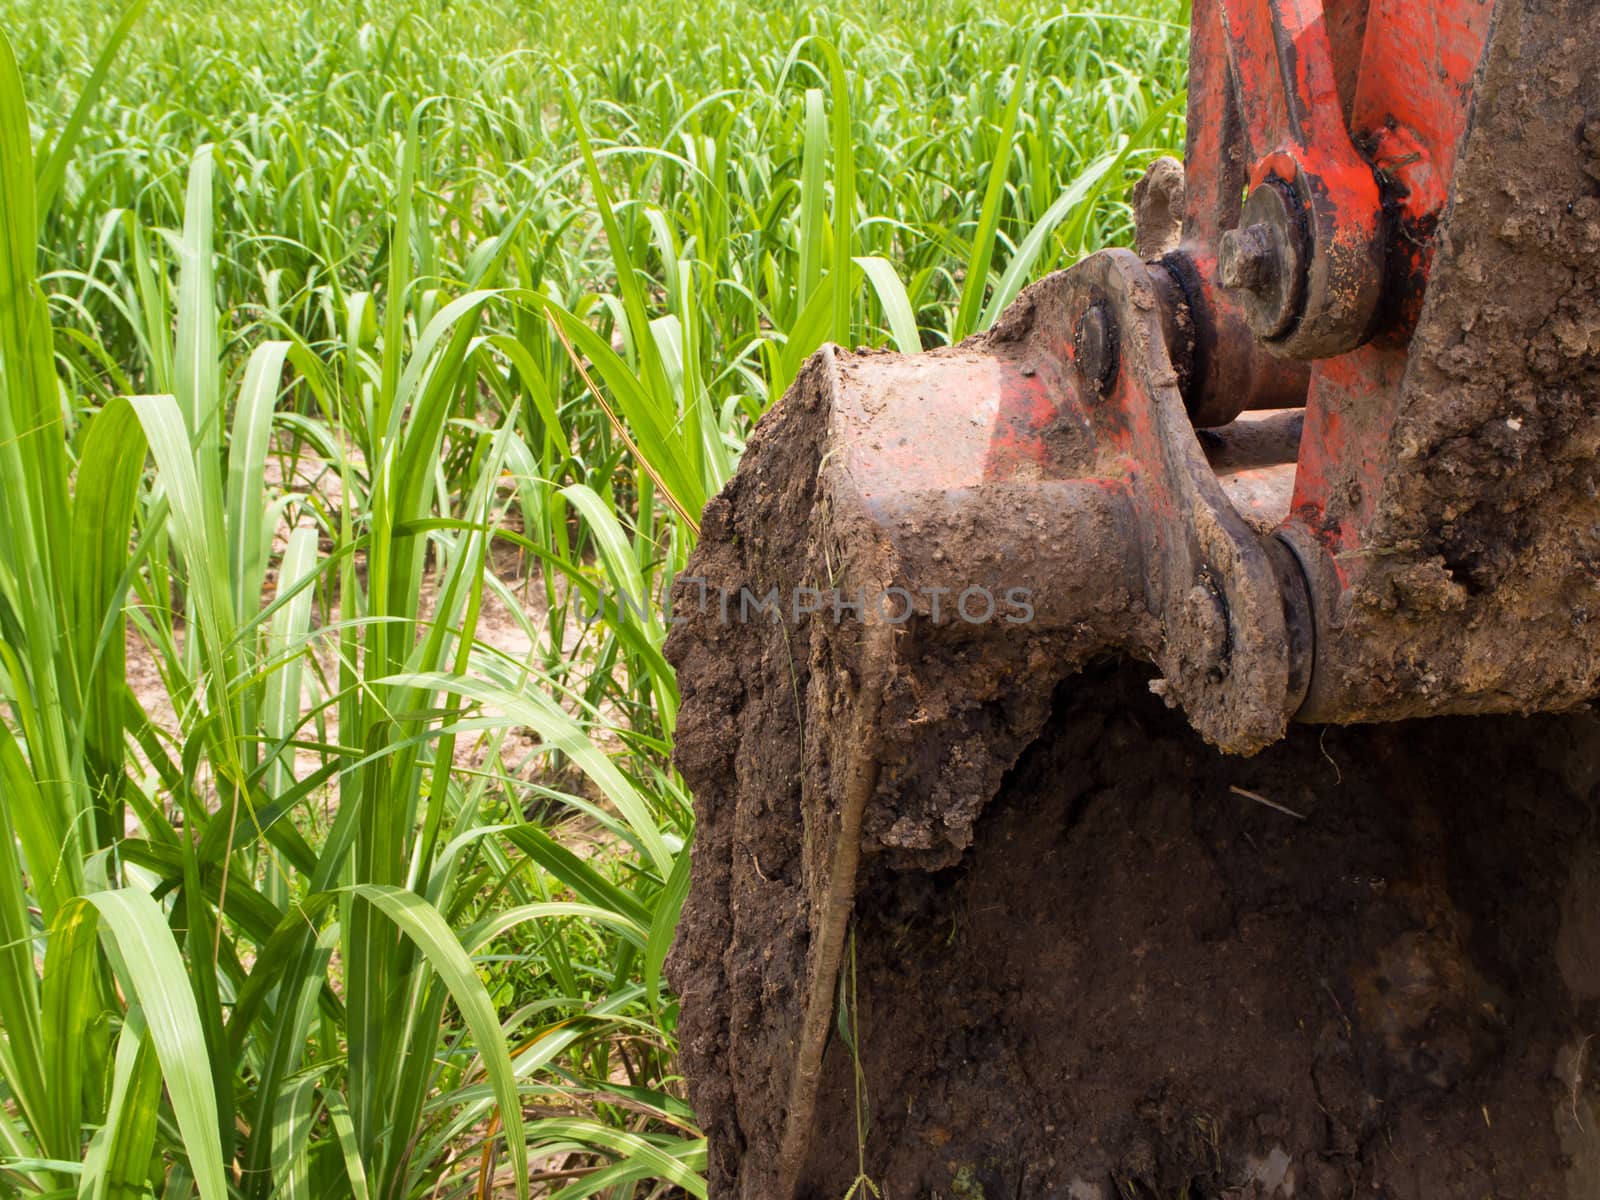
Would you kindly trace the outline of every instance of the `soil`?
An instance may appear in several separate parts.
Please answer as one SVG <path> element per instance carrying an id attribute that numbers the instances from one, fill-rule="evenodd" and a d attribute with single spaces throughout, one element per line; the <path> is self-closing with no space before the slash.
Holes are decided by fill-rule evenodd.
<path id="1" fill-rule="evenodd" d="M 712 1196 L 842 1198 L 862 1171 L 890 1198 L 1339 1198 L 1372 1195 L 1404 1200 L 1591 1200 L 1600 1193 L 1600 1061 L 1589 1052 L 1600 1018 L 1600 719 L 1593 714 L 1456 718 L 1353 728 L 1296 727 L 1285 741 L 1251 761 L 1221 756 L 1149 692 L 1150 669 L 1130 662 L 1098 662 L 1059 688 L 1044 732 L 1001 783 L 957 866 L 897 869 L 883 853 L 864 862 L 840 992 L 858 1052 L 835 1030 L 822 1063 L 808 1155 L 792 1181 L 778 1177 L 814 910 L 787 853 L 808 823 L 786 809 L 787 782 L 773 776 L 767 811 L 703 810 L 694 890 L 672 966 L 683 995 L 685 1072 L 712 1143 Z"/>
<path id="2" fill-rule="evenodd" d="M 1220 756 L 1148 692 L 1146 668 L 1101 663 L 1061 687 L 1047 730 L 1004 781 L 960 866 L 937 872 L 876 871 L 856 896 L 854 993 L 865 1104 L 857 1108 L 849 1049 L 837 1036 L 829 1049 L 813 1149 L 799 1194 L 842 1198 L 857 1172 L 857 1113 L 865 1109 L 864 1170 L 891 1197 L 1262 1197 L 1576 1200 L 1600 1195 L 1600 1100 L 1586 1038 L 1600 1027 L 1600 841 L 1600 721 L 1592 715 L 1462 718 L 1340 729 L 1300 728 L 1252 761 Z"/>
<path id="3" fill-rule="evenodd" d="M 1177 248 L 1181 239 L 1185 194 L 1185 173 L 1183 164 L 1174 158 L 1163 156 L 1155 159 L 1134 188 L 1131 199 L 1135 222 L 1135 248 L 1141 259 L 1148 261 L 1159 258 Z"/>

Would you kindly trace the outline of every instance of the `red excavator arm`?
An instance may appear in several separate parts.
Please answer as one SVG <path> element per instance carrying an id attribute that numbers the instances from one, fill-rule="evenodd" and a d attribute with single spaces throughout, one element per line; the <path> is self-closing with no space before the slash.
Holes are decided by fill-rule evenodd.
<path id="1" fill-rule="evenodd" d="M 984 488 L 1032 488 L 1038 502 L 1007 492 L 1003 511 L 1050 524 L 1054 559 L 1119 564 L 1101 579 L 1029 577 L 1049 592 L 1079 586 L 1111 593 L 1133 576 L 1133 605 L 1154 621 L 1102 631 L 1105 645 L 1152 658 L 1196 727 L 1224 748 L 1249 751 L 1278 739 L 1290 719 L 1353 721 L 1448 712 L 1535 710 L 1571 704 L 1600 691 L 1600 637 L 1593 510 L 1595 428 L 1585 408 L 1597 348 L 1593 179 L 1600 170 L 1600 128 L 1577 96 L 1561 97 L 1560 67 L 1503 38 L 1504 62 L 1482 61 L 1491 23 L 1531 23 L 1532 8 L 1465 1 L 1422 5 L 1200 0 L 1194 7 L 1188 161 L 1177 244 L 1148 262 L 1117 249 L 1097 254 L 1026 293 L 988 338 L 943 356 L 863 360 L 840 370 L 835 417 L 850 428 L 839 447 L 870 511 L 893 539 L 893 512 L 941 493 L 965 520 L 988 503 Z M 916 546 L 898 546 L 903 571 L 918 576 L 930 558 L 957 595 L 971 555 L 918 527 Z M 1570 87 L 1592 86 L 1592 46 L 1574 32 Z M 1122 544 L 1112 556 L 1083 550 L 1112 527 Z M 1572 177 L 1570 188 L 1549 188 L 1552 170 Z"/>

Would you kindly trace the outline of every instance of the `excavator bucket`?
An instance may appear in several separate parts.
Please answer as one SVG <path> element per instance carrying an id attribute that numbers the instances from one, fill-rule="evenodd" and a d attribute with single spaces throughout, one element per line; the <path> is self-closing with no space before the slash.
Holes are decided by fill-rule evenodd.
<path id="1" fill-rule="evenodd" d="M 1028 289 L 984 336 L 916 357 L 825 348 L 756 430 L 737 476 L 707 508 L 668 646 L 683 688 L 677 752 L 699 816 L 690 895 L 668 969 L 682 1003 L 683 1070 L 708 1138 L 712 1198 L 1327 1198 L 1600 1200 L 1600 719 L 1600 365 L 1600 4 L 1579 0 L 1194 0 L 1187 163 L 1160 162 L 1135 194 L 1141 252 L 1105 250 Z"/>

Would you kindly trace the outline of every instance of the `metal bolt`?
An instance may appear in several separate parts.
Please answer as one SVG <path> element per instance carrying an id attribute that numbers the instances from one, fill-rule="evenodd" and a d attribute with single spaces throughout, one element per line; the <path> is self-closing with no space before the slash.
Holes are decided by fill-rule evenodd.
<path id="1" fill-rule="evenodd" d="M 1259 292 L 1276 285 L 1281 264 L 1269 227 L 1262 222 L 1244 228 L 1226 231 L 1222 236 L 1219 247 L 1219 277 L 1224 287 Z"/>
<path id="2" fill-rule="evenodd" d="M 1217 586 L 1202 578 L 1185 596 L 1180 627 L 1188 658 L 1202 671 L 1216 671 L 1226 663 L 1229 644 L 1229 619 L 1226 603 Z"/>
<path id="3" fill-rule="evenodd" d="M 1277 339 L 1289 333 L 1298 320 L 1306 286 L 1308 257 L 1299 199 L 1291 186 L 1273 178 L 1253 188 L 1245 202 L 1239 228 L 1225 232 L 1218 242 L 1217 277 L 1223 286 L 1233 291 L 1253 333 L 1262 340 Z"/>
<path id="4" fill-rule="evenodd" d="M 1078 367 L 1086 382 L 1100 394 L 1105 394 L 1115 381 L 1119 365 L 1119 346 L 1115 319 L 1104 300 L 1098 298 L 1088 306 L 1080 317 L 1075 332 L 1075 354 Z"/>

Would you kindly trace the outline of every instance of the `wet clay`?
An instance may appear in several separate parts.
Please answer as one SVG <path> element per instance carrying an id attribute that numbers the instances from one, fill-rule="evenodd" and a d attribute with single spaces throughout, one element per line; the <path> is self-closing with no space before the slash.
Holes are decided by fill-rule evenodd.
<path id="1" fill-rule="evenodd" d="M 1579 1200 L 1600 1195 L 1600 1066 L 1588 1037 L 1600 1027 L 1600 847 L 1595 829 L 1600 723 L 1593 715 L 1455 718 L 1354 728 L 1296 728 L 1285 742 L 1248 761 L 1219 755 L 1149 693 L 1146 667 L 1100 662 L 1060 686 L 1043 733 L 999 786 L 959 863 L 935 871 L 865 865 L 843 968 L 843 1011 L 856 1051 L 834 1030 L 824 1059 L 813 1137 L 796 1194 L 843 1198 L 861 1168 L 889 1197 L 1393 1197 L 1397 1200 Z M 780 964 L 807 943 L 805 891 L 785 885 L 785 858 L 729 813 L 707 812 L 695 870 L 735 882 L 733 905 L 691 905 L 673 962 L 685 1009 L 685 1068 L 712 1141 L 713 1196 L 769 1196 L 789 1065 L 781 1020 L 756 1058 L 751 1033 L 798 998 L 799 965 L 786 980 Z M 805 824 L 793 810 L 761 823 L 794 832 Z"/>

